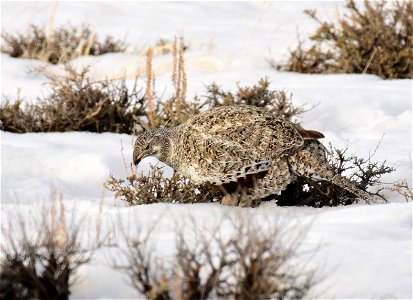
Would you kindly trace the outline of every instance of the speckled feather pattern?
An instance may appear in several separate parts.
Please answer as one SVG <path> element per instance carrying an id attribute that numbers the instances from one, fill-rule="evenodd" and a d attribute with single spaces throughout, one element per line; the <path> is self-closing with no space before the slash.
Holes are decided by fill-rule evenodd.
<path id="1" fill-rule="evenodd" d="M 247 175 L 269 170 L 273 158 L 278 156 L 293 147 L 298 147 L 303 144 L 303 139 L 294 128 L 294 124 L 281 119 L 274 118 L 259 108 L 244 106 L 227 106 L 213 109 L 195 116 L 179 127 L 179 131 L 172 156 L 172 161 L 179 166 L 180 171 L 187 175 L 197 182 L 203 182 L 207 181 L 217 184 L 226 183 Z"/>
<path id="2" fill-rule="evenodd" d="M 221 186 L 226 190 L 235 183 L 238 187 L 227 193 L 222 202 L 227 204 L 245 206 L 258 206 L 262 199 L 268 195 L 280 193 L 299 175 L 315 179 L 327 180 L 365 199 L 367 195 L 358 189 L 345 178 L 333 173 L 327 161 L 325 147 L 316 139 L 324 136 L 320 133 L 306 130 L 294 123 L 273 116 L 260 108 L 242 105 L 243 106 L 225 106 L 211 109 L 203 113 L 196 115 L 177 127 L 166 129 L 156 129 L 138 136 L 134 151 L 134 159 L 136 163 L 144 156 L 154 155 L 164 162 L 195 182 L 202 183 L 208 182 Z"/>

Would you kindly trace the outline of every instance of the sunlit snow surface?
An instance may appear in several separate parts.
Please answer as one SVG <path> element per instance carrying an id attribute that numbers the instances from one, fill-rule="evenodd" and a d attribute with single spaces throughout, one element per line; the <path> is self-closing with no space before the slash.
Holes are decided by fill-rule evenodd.
<path id="1" fill-rule="evenodd" d="M 89 23 L 101 37 L 107 34 L 123 39 L 132 46 L 127 53 L 109 54 L 98 57 L 83 57 L 72 62 L 76 68 L 91 64 L 90 74 L 93 79 L 116 78 L 126 74 L 131 84 L 135 75 L 143 75 L 144 59 L 140 51 L 160 38 L 172 39 L 174 35 L 184 35 L 189 48 L 185 55 L 188 77 L 188 98 L 205 93 L 205 85 L 215 81 L 225 89 L 235 90 L 237 83 L 250 86 L 266 75 L 272 83 L 272 87 L 292 92 L 294 104 L 316 107 L 305 113 L 300 121 L 305 128 L 322 131 L 326 137 L 323 142 L 343 148 L 348 146 L 350 152 L 365 158 L 381 143 L 373 160 L 385 161 L 397 171 L 383 178 L 387 183 L 406 178 L 411 184 L 412 102 L 412 80 L 384 80 L 372 75 L 306 75 L 293 73 L 277 72 L 268 65 L 266 58 L 285 59 L 286 51 L 295 44 L 297 30 L 305 38 L 316 26 L 301 13 L 304 8 L 317 8 L 321 16 L 334 18 L 343 5 L 336 2 L 278 2 L 266 3 L 142 2 L 130 3 L 108 2 L 57 2 L 55 25 Z M 1 223 L 6 224 L 10 213 L 20 212 L 28 215 L 43 201 L 48 201 L 52 188 L 57 187 L 63 193 L 66 210 L 92 218 L 98 215 L 100 201 L 103 197 L 103 220 L 129 220 L 129 227 L 145 226 L 159 220 L 157 248 L 162 256 L 171 257 L 174 247 L 174 223 L 192 216 L 201 224 L 215 224 L 226 214 L 235 215 L 243 212 L 256 219 L 284 219 L 293 229 L 312 225 L 303 245 L 304 250 L 319 249 L 315 255 L 303 255 L 299 258 L 319 267 L 319 274 L 325 278 L 315 289 L 314 295 L 323 298 L 412 298 L 412 203 L 404 203 L 403 197 L 389 194 L 390 204 L 317 209 L 303 207 L 285 208 L 276 206 L 274 202 L 263 203 L 258 209 L 244 209 L 221 206 L 217 204 L 169 205 L 159 204 L 128 208 L 114 202 L 112 193 L 104 191 L 103 183 L 111 173 L 123 179 L 126 175 L 121 155 L 121 142 L 127 163 L 131 161 L 133 137 L 128 135 L 80 133 L 14 134 L 1 131 Z M 72 298 L 127 298 L 139 296 L 129 285 L 125 276 L 111 269 L 107 264 L 116 253 L 102 250 L 98 252 L 92 263 L 81 268 L 78 273 L 82 279 L 73 289 Z M 50 93 L 45 76 L 29 71 L 43 64 L 37 61 L 14 59 L 2 53 L 1 58 L 1 84 L 2 102 L 7 97 L 13 100 L 20 88 L 20 95 L 28 102 L 36 102 L 36 97 Z M 2 31 L 7 32 L 23 32 L 31 22 L 46 27 L 54 2 L 2 2 Z M 154 68 L 157 77 L 156 88 L 159 94 L 170 95 L 172 90 L 170 80 L 171 56 L 159 56 L 154 58 Z M 154 159 L 148 158 L 141 163 L 140 170 L 145 171 Z M 46 70 L 56 73 L 62 72 L 61 66 L 48 66 Z"/>

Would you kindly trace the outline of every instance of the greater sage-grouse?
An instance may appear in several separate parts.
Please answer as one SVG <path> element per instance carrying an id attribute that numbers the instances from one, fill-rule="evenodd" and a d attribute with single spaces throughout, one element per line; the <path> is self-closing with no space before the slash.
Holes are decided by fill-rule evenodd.
<path id="1" fill-rule="evenodd" d="M 224 204 L 244 206 L 256 206 L 260 204 L 262 198 L 282 191 L 298 176 L 303 176 L 319 180 L 326 180 L 345 189 L 360 198 L 366 199 L 368 194 L 358 189 L 347 179 L 333 172 L 326 159 L 326 148 L 317 140 L 325 136 L 317 131 L 306 130 L 296 124 L 274 116 L 259 108 L 245 105 L 217 107 L 192 117 L 177 127 L 156 129 L 142 133 L 136 138 L 133 154 L 133 161 L 136 166 L 144 157 L 153 156 L 175 169 L 194 182 L 199 184 L 208 182 L 220 186 L 226 193 L 220 202 Z"/>

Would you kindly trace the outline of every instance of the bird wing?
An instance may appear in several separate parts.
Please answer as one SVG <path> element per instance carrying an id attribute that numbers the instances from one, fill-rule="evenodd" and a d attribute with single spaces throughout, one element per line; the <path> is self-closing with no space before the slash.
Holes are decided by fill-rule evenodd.
<path id="1" fill-rule="evenodd" d="M 192 173 L 201 181 L 207 181 L 219 184 L 233 181 L 251 174 L 268 171 L 271 165 L 272 158 L 280 155 L 292 147 L 300 147 L 304 140 L 293 124 L 281 119 L 277 119 L 258 109 L 240 106 L 235 109 L 214 109 L 190 119 L 185 125 L 181 139 L 181 145 L 187 145 L 186 159 Z"/>

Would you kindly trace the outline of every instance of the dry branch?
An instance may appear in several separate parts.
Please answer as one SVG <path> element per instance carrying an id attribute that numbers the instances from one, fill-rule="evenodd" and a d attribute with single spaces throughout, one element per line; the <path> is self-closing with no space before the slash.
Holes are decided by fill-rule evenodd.
<path id="1" fill-rule="evenodd" d="M 293 261 L 298 254 L 298 248 L 304 237 L 305 233 L 291 232 L 287 232 L 281 229 L 285 227 L 270 221 L 257 223 L 249 215 L 243 215 L 235 218 L 224 219 L 211 228 L 202 227 L 193 219 L 184 227 L 180 225 L 175 233 L 176 239 L 176 252 L 173 264 L 169 264 L 164 260 L 160 260 L 154 251 L 153 245 L 156 241 L 156 236 L 143 235 L 138 227 L 138 233 L 131 236 L 123 234 L 123 238 L 126 242 L 126 247 L 123 251 L 126 261 L 122 266 L 115 262 L 114 267 L 128 275 L 133 286 L 149 299 L 207 299 L 212 298 L 235 299 L 266 299 L 270 298 L 283 299 L 300 299 L 306 297 L 315 283 L 315 271 L 299 265 Z M 224 234 L 222 229 L 229 230 L 230 234 Z M 153 228 L 148 232 L 153 233 Z"/>
<path id="2" fill-rule="evenodd" d="M 91 260 L 94 252 L 101 244 L 99 237 L 100 233 L 96 233 L 97 238 L 86 246 L 81 244 L 80 228 L 83 223 L 72 213 L 67 220 L 62 195 L 55 190 L 51 197 L 51 202 L 43 205 L 40 212 L 27 215 L 18 214 L 7 223 L 2 222 L 2 242 L 1 249 L 3 256 L 0 265 L 0 299 L 68 299 L 70 292 L 70 288 L 75 282 L 75 274 L 77 269 Z"/>

